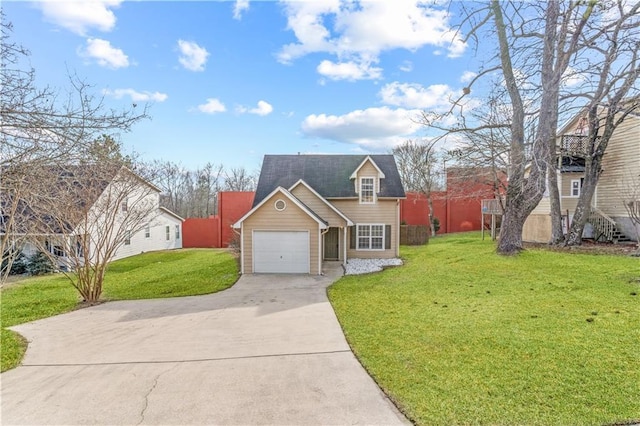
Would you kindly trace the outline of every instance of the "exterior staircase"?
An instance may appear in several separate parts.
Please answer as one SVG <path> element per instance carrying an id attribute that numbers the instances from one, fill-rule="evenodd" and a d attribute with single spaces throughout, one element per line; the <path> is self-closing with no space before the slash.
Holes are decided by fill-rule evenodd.
<path id="1" fill-rule="evenodd" d="M 619 243 L 620 242 L 628 242 L 632 240 L 628 237 L 618 229 L 616 222 L 610 217 L 600 210 L 596 208 L 592 208 L 592 209 L 587 220 L 593 227 L 594 231 L 594 241 Z"/>

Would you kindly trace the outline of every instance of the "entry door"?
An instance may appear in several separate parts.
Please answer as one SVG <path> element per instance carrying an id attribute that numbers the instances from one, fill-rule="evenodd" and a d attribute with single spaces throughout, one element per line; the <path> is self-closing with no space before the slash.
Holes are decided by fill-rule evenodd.
<path id="1" fill-rule="evenodd" d="M 328 232 L 324 236 L 324 260 L 339 260 L 339 228 L 331 227 Z"/>

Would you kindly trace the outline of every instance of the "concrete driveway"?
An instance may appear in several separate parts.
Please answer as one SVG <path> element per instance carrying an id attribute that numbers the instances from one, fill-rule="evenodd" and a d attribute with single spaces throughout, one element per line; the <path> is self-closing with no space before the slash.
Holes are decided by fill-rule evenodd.
<path id="1" fill-rule="evenodd" d="M 325 277 L 274 275 L 243 276 L 231 289 L 212 295 L 167 299 L 113 302 L 18 326 L 12 327 L 30 341 L 22 366 L 0 375 L 2 424 L 298 424 L 398 424 L 407 423 L 364 370 L 349 349 L 326 294 L 326 287 L 339 275 L 333 270 Z"/>

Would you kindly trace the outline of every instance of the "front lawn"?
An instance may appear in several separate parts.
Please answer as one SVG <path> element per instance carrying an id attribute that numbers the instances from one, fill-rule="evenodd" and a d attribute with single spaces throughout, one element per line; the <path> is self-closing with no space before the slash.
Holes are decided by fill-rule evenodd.
<path id="1" fill-rule="evenodd" d="M 329 288 L 329 296 L 351 346 L 365 367 L 395 403 L 414 422 L 425 425 L 480 424 L 575 425 L 608 424 L 640 420 L 640 260 L 631 257 L 561 253 L 538 249 L 527 250 L 515 258 L 495 255 L 495 245 L 489 240 L 481 241 L 479 232 L 439 237 L 430 241 L 428 246 L 401 248 L 405 266 L 370 275 L 345 277 Z"/>
<path id="2" fill-rule="evenodd" d="M 184 249 L 169 251 L 151 252 L 116 261 L 109 265 L 105 279 L 102 300 L 123 300 L 157 298 L 196 295 L 211 293 L 226 289 L 238 280 L 238 269 L 236 260 L 228 251 L 207 249 Z M 29 278 L 2 289 L 0 300 L 2 329 L 1 340 L 2 351 L 1 358 L 1 372 L 14 367 L 20 362 L 27 345 L 20 336 L 13 332 L 4 328 L 70 311 L 76 308 L 80 300 L 77 291 L 72 286 L 67 278 L 60 274 Z"/>

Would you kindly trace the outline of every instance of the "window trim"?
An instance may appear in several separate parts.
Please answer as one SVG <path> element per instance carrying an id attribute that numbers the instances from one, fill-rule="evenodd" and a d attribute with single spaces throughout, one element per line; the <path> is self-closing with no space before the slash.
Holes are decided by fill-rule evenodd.
<path id="1" fill-rule="evenodd" d="M 359 184 L 359 200 L 360 204 L 376 204 L 375 181 L 375 177 L 367 176 L 363 176 L 365 177 L 360 177 Z M 371 180 L 371 201 L 365 201 L 363 198 L 364 190 L 363 186 L 365 180 Z M 369 190 L 367 188 L 367 193 Z"/>
<path id="2" fill-rule="evenodd" d="M 176 241 L 180 239 L 180 225 L 175 224 L 175 237 Z"/>
<path id="3" fill-rule="evenodd" d="M 166 241 L 170 241 L 171 233 L 170 225 L 166 225 L 165 228 L 165 239 Z"/>
<path id="4" fill-rule="evenodd" d="M 582 188 L 582 179 L 571 179 L 570 184 L 570 197 L 573 198 L 578 198 L 581 196 Z M 578 183 L 577 192 L 577 194 L 574 194 L 574 183 Z"/>
<path id="5" fill-rule="evenodd" d="M 385 224 L 379 223 L 360 223 L 356 225 L 356 231 L 355 236 L 356 240 L 355 249 L 358 251 L 386 251 L 385 245 L 386 237 L 385 233 L 386 229 Z M 360 238 L 368 238 L 368 248 L 360 248 Z M 379 236 L 373 236 L 373 226 L 377 226 L 381 228 L 382 234 Z M 360 229 L 368 226 L 369 230 L 369 236 L 360 236 Z M 381 239 L 381 248 L 373 248 L 373 238 Z"/>
<path id="6" fill-rule="evenodd" d="M 131 230 L 126 230 L 125 233 L 124 241 L 124 245 L 131 245 L 131 237 L 132 235 Z"/>

